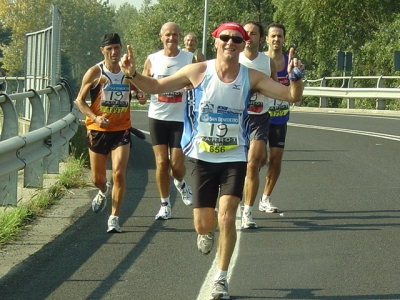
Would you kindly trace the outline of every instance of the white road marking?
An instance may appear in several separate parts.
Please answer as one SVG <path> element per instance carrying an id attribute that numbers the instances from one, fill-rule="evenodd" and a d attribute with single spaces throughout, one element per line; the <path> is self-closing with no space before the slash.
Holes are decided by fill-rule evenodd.
<path id="1" fill-rule="evenodd" d="M 368 136 L 376 137 L 386 139 L 398 141 L 400 141 L 400 136 L 374 132 L 355 130 L 348 129 L 329 127 L 319 126 L 302 124 L 290 123 L 289 121 L 288 126 L 306 128 L 316 129 L 321 130 L 325 130 L 332 131 L 349 133 Z"/>

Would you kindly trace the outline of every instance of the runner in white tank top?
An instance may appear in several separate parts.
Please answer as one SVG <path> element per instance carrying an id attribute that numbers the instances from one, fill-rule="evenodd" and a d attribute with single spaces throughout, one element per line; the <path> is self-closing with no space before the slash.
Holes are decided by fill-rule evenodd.
<path id="1" fill-rule="evenodd" d="M 260 182 L 259 177 L 259 170 L 265 165 L 267 158 L 267 146 L 269 134 L 270 119 L 269 110 L 270 98 L 256 92 L 252 97 L 249 109 L 251 129 L 250 145 L 244 191 L 245 197 L 245 202 L 241 224 L 242 228 L 257 228 L 257 224 L 253 220 L 253 207 L 257 194 Z M 250 21 L 245 24 L 244 27 L 250 37 L 250 41 L 246 43 L 244 51 L 240 53 L 239 62 L 249 67 L 262 72 L 277 81 L 276 67 L 274 62 L 270 58 L 270 57 L 259 51 L 261 41 L 263 40 L 264 32 L 262 25 L 258 22 Z"/>
<path id="2" fill-rule="evenodd" d="M 301 100 L 303 89 L 301 78 L 305 74 L 300 60 L 294 57 L 288 67 L 289 73 L 294 68 L 298 68 L 294 74 L 290 87 L 285 87 L 261 72 L 251 69 L 239 64 L 239 54 L 244 48 L 244 42 L 250 39 L 247 33 L 241 25 L 233 22 L 221 24 L 213 33 L 217 55 L 215 60 L 208 62 L 201 62 L 187 65 L 173 75 L 158 80 L 135 74 L 136 69 L 132 49 L 128 46 L 128 53 L 122 58 L 121 65 L 126 75 L 133 76 L 132 82 L 144 91 L 151 93 L 161 93 L 178 89 L 192 84 L 194 90 L 185 110 L 185 136 L 182 143 L 193 164 L 192 170 L 194 227 L 198 235 L 197 242 L 198 250 L 205 255 L 211 253 L 214 242 L 214 230 L 219 224 L 219 237 L 218 268 L 214 278 L 211 299 L 229 299 L 228 286 L 228 269 L 236 241 L 236 230 L 235 226 L 236 214 L 242 195 L 246 173 L 246 148 L 248 144 L 247 128 L 247 105 L 252 92 L 258 92 L 266 96 L 291 102 L 297 102 Z M 218 213 L 214 212 L 218 200 Z"/>
<path id="3" fill-rule="evenodd" d="M 159 94 L 157 93 L 151 95 L 150 106 L 148 111 L 149 121 L 149 127 L 156 164 L 156 177 L 160 198 L 161 206 L 154 219 L 167 219 L 171 218 L 170 186 L 170 172 L 174 179 L 174 183 L 181 196 L 183 202 L 187 205 L 192 205 L 192 192 L 190 186 L 185 182 L 184 178 L 186 170 L 184 162 L 185 158 L 180 145 L 183 129 L 183 113 L 185 94 L 183 87 L 175 90 Z M 193 53 L 182 51 L 178 47 L 181 34 L 179 26 L 173 22 L 169 22 L 164 24 L 161 28 L 159 36 L 163 44 L 163 49 L 155 53 L 149 55 L 145 63 L 143 71 L 143 75 L 150 76 L 157 79 L 165 78 L 174 74 L 184 66 L 194 62 Z"/>

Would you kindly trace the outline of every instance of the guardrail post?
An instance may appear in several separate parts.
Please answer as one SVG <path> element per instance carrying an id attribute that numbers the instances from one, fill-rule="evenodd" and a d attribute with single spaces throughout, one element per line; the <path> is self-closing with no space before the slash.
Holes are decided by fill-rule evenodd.
<path id="1" fill-rule="evenodd" d="M 347 101 L 347 108 L 350 109 L 354 109 L 355 107 L 355 98 L 348 98 Z M 353 76 L 351 76 L 348 82 L 348 88 L 353 88 L 354 86 L 354 81 Z"/>
<path id="2" fill-rule="evenodd" d="M 376 98 L 376 109 L 379 110 L 385 110 L 386 108 L 386 99 L 382 99 L 378 98 L 377 100 Z M 382 88 L 383 86 L 383 76 L 380 76 L 378 79 L 377 84 L 377 88 Z"/>
<path id="3" fill-rule="evenodd" d="M 320 97 L 320 101 L 319 106 L 320 108 L 324 108 L 328 107 L 328 98 L 326 97 Z M 323 77 L 320 84 L 320 87 L 326 87 L 326 81 L 325 77 Z"/>
<path id="4" fill-rule="evenodd" d="M 49 106 L 49 110 L 48 114 L 47 125 L 49 125 L 61 119 L 61 113 L 60 96 L 56 90 L 51 86 L 46 87 L 51 89 L 51 93 L 47 94 Z M 60 152 L 60 148 L 56 150 L 52 151 L 52 154 L 44 158 L 44 170 L 49 174 L 58 174 L 59 172 Z M 55 138 L 52 133 L 52 140 L 56 139 Z"/>
<path id="5" fill-rule="evenodd" d="M 71 112 L 73 106 L 72 97 L 72 93 L 69 89 L 69 85 L 67 85 L 67 82 L 61 83 L 62 89 L 58 92 L 60 96 L 61 113 L 61 117 L 65 117 L 67 115 Z M 62 147 L 60 151 L 60 159 L 66 159 L 69 155 L 69 143 L 68 143 Z M 75 128 L 75 133 L 77 130 L 77 128 Z"/>
<path id="6" fill-rule="evenodd" d="M 44 171 L 43 164 L 43 158 L 36 161 L 25 167 L 24 176 L 24 187 L 43 187 L 43 175 Z M 29 132 L 45 127 L 45 122 L 46 118 L 43 105 L 40 97 L 38 93 L 34 90 L 28 90 L 34 93 L 33 97 L 29 98 L 32 108 L 32 115 L 29 130 Z"/>
<path id="7" fill-rule="evenodd" d="M 0 141 L 4 141 L 13 137 L 18 136 L 18 117 L 13 102 L 7 94 L 0 93 L 0 106 L 2 110 L 3 114 L 3 124 L 1 134 Z M 18 172 L 13 172 L 8 175 L 0 178 L 0 205 L 12 205 L 16 207 L 17 203 Z M 1 101 L 1 97 L 5 99 L 5 102 Z"/>

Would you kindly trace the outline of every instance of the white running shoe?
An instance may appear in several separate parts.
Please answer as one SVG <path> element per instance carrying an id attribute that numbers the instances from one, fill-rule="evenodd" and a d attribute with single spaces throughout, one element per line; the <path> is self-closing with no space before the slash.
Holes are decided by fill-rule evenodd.
<path id="1" fill-rule="evenodd" d="M 214 233 L 212 232 L 207 233 L 209 234 L 201 235 L 199 233 L 197 240 L 197 246 L 199 251 L 204 255 L 208 255 L 211 251 L 213 247 L 214 241 Z"/>
<path id="2" fill-rule="evenodd" d="M 213 285 L 211 297 L 210 299 L 212 300 L 219 299 L 230 299 L 230 297 L 228 291 L 228 283 L 226 277 L 222 276 L 220 276 L 218 280 L 215 280 Z"/>
<path id="3" fill-rule="evenodd" d="M 241 227 L 245 229 L 255 229 L 257 228 L 257 224 L 253 221 L 252 213 L 246 210 L 244 210 L 242 214 L 242 216 Z"/>
<path id="4" fill-rule="evenodd" d="M 166 220 L 171 218 L 171 206 L 166 204 L 164 205 L 162 204 L 158 213 L 156 214 L 155 219 L 158 220 L 162 219 Z"/>
<path id="5" fill-rule="evenodd" d="M 182 201 L 188 206 L 192 205 L 192 192 L 191 187 L 184 182 L 181 188 L 180 188 L 176 185 L 180 182 L 175 179 L 174 178 L 174 183 L 177 189 L 180 193 L 182 198 Z"/>
<path id="6" fill-rule="evenodd" d="M 198 234 L 197 242 L 197 246 L 199 251 L 204 255 L 206 255 L 210 253 L 212 249 L 214 242 L 214 234 L 216 229 L 218 225 L 218 212 L 214 210 L 214 221 L 212 231 L 207 234 L 203 235 Z"/>
<path id="7" fill-rule="evenodd" d="M 279 211 L 280 210 L 269 201 L 270 200 L 264 201 L 260 199 L 259 206 L 259 211 L 262 211 L 268 213 L 278 213 Z"/>
<path id="8" fill-rule="evenodd" d="M 103 211 L 106 206 L 107 202 L 107 197 L 111 194 L 112 186 L 111 182 L 107 182 L 106 184 L 107 188 L 106 192 L 104 194 L 99 190 L 98 194 L 95 197 L 92 202 L 92 210 L 96 213 Z"/>
<path id="9" fill-rule="evenodd" d="M 111 214 L 108 220 L 108 228 L 107 232 L 110 233 L 121 233 L 122 231 L 119 225 L 119 217 L 117 216 L 113 216 Z"/>

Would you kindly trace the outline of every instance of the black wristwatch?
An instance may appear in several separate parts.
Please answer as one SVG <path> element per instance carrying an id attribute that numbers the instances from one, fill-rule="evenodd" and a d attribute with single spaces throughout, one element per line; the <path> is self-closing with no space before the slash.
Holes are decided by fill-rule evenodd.
<path id="1" fill-rule="evenodd" d="M 137 73 L 136 70 L 132 76 L 125 76 L 125 78 L 130 79 L 134 79 L 132 78 L 136 77 Z"/>

